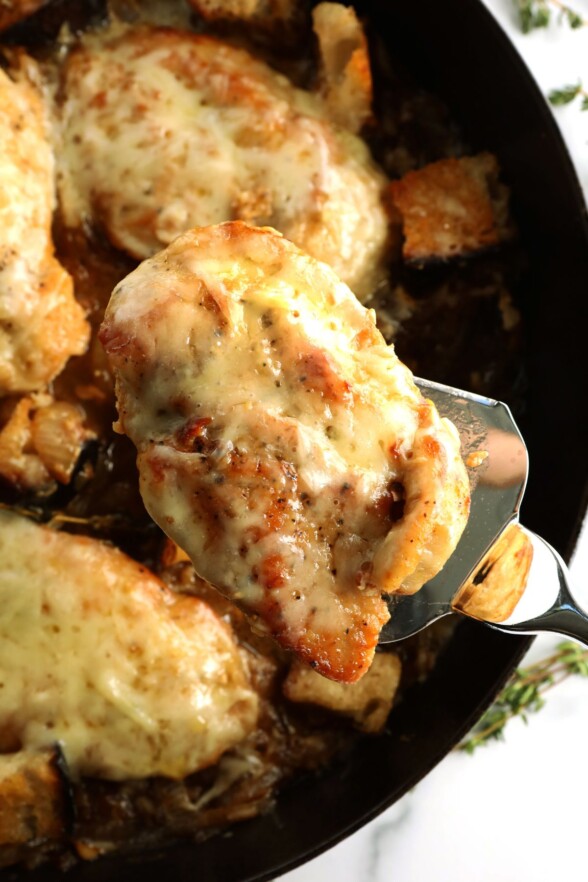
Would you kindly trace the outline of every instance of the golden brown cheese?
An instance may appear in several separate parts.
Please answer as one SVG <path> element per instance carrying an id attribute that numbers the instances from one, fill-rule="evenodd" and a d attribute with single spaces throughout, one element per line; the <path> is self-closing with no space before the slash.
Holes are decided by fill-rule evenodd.
<path id="1" fill-rule="evenodd" d="M 49 123 L 41 89 L 38 85 L 38 71 L 32 59 L 21 56 L 19 69 L 11 71 L 11 77 L 0 69 L 0 245 L 0 396 L 11 392 L 39 390 L 58 374 L 70 356 L 84 352 L 89 332 L 82 309 L 74 299 L 72 279 L 53 255 L 51 227 L 54 198 L 54 162 L 49 139 Z"/>
<path id="2" fill-rule="evenodd" d="M 383 202 L 386 180 L 376 168 L 363 141 L 330 124 L 320 98 L 293 87 L 289 81 L 246 52 L 206 36 L 167 29 L 144 27 L 129 31 L 119 28 L 87 38 L 67 59 L 63 76 L 63 139 L 60 196 L 67 224 L 76 226 L 89 219 L 103 227 L 116 246 L 141 259 L 152 255 L 191 227 L 236 219 L 274 226 L 305 250 L 328 263 L 360 296 L 370 295 L 381 275 L 389 238 L 388 219 Z"/>
<path id="3" fill-rule="evenodd" d="M 256 723 L 258 700 L 247 679 L 231 631 L 201 599 L 176 596 L 150 572 L 114 548 L 88 538 L 56 532 L 4 511 L 0 511 L 0 749 L 42 748 L 58 741 L 73 773 L 119 780 L 160 775 L 179 778 L 216 761 L 225 750 L 240 742 Z"/>
<path id="4" fill-rule="evenodd" d="M 459 539 L 468 515 L 469 489 L 456 429 L 419 393 L 410 373 L 376 330 L 374 313 L 365 309 L 329 267 L 310 258 L 272 230 L 259 230 L 237 222 L 189 232 L 128 276 L 113 293 L 100 334 L 116 376 L 120 428 L 137 444 L 142 496 L 154 520 L 190 555 L 199 574 L 260 619 L 280 642 L 332 679 L 353 682 L 369 668 L 381 626 L 389 616 L 383 593 L 414 593 L 442 567 Z"/>
<path id="5" fill-rule="evenodd" d="M 497 244 L 510 235 L 507 213 L 508 191 L 499 181 L 499 171 L 496 158 L 487 152 L 476 156 L 444 159 L 407 173 L 404 177 L 390 184 L 392 199 L 402 218 L 404 239 L 402 256 L 409 261 L 441 260 L 486 249 Z"/>

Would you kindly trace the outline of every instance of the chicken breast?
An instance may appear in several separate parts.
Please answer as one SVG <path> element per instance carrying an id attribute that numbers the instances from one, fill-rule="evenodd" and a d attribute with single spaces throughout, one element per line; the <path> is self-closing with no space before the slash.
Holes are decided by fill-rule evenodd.
<path id="1" fill-rule="evenodd" d="M 141 27 L 129 31 L 119 28 L 87 38 L 68 58 L 63 75 L 63 143 L 60 194 L 66 222 L 74 227 L 88 220 L 103 227 L 114 244 L 139 259 L 148 258 L 189 228 L 238 218 L 258 225 L 271 224 L 312 255 L 330 264 L 359 296 L 367 297 L 380 279 L 389 241 L 389 222 L 384 206 L 385 178 L 372 161 L 365 143 L 349 133 L 332 125 L 321 99 L 301 90 L 248 53 L 207 36 L 161 28 Z"/>
<path id="2" fill-rule="evenodd" d="M 199 574 L 261 621 L 276 639 L 327 677 L 348 683 L 357 680 L 370 666 L 381 626 L 389 617 L 385 594 L 414 592 L 442 567 L 458 541 L 468 516 L 469 490 L 457 432 L 420 394 L 409 373 L 376 328 L 374 311 L 365 310 L 330 268 L 304 254 L 275 232 L 235 222 L 190 232 L 125 278 L 113 293 L 100 334 L 116 376 L 120 428 L 137 444 L 142 496 L 153 518 L 190 556 Z"/>
<path id="3" fill-rule="evenodd" d="M 73 773 L 116 780 L 160 775 L 179 778 L 216 761 L 223 752 L 241 741 L 256 724 L 258 701 L 248 682 L 231 630 L 198 598 L 176 596 L 155 576 L 118 550 L 90 538 L 59 533 L 5 511 L 0 511 L 0 729 L 0 751 L 43 748 L 58 742 Z"/>
<path id="4" fill-rule="evenodd" d="M 42 389 L 59 373 L 70 356 L 84 352 L 88 338 L 88 328 L 81 306 L 74 300 L 72 278 L 54 257 L 51 228 L 54 199 L 54 163 L 49 138 L 48 118 L 42 93 L 38 85 L 38 71 L 34 62 L 22 54 L 19 67 L 8 74 L 0 69 L 0 253 L 0 394 Z"/>

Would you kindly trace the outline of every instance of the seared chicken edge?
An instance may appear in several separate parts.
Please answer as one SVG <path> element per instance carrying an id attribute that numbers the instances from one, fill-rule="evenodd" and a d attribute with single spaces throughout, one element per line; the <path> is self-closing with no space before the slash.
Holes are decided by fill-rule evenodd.
<path id="1" fill-rule="evenodd" d="M 355 682 L 369 668 L 381 628 L 389 616 L 385 595 L 414 593 L 441 569 L 461 535 L 469 512 L 469 487 L 456 429 L 419 393 L 410 373 L 376 329 L 374 312 L 365 309 L 329 267 L 304 254 L 276 232 L 235 222 L 191 231 L 139 267 L 115 288 L 100 334 L 115 374 L 120 427 L 137 445 L 142 495 L 151 516 L 190 556 L 199 574 L 247 611 L 282 644 L 327 677 L 344 682 Z"/>

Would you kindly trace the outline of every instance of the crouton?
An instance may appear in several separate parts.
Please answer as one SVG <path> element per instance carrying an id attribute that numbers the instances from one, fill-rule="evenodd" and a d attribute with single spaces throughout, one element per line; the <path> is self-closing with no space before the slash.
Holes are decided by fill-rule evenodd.
<path id="1" fill-rule="evenodd" d="M 499 170 L 496 158 L 487 152 L 471 157 L 444 159 L 408 173 L 399 180 L 390 183 L 391 198 L 402 218 L 404 239 L 403 256 L 406 261 L 420 263 L 437 260 L 444 260 L 485 250 L 508 238 L 512 232 L 508 219 L 508 189 L 498 180 Z"/>
<path id="2" fill-rule="evenodd" d="M 401 676 L 401 663 L 399 657 L 392 653 L 379 653 L 375 657 L 371 667 L 360 681 L 352 684 L 339 683 L 326 679 L 308 666 L 298 661 L 293 662 L 283 686 L 284 695 L 291 701 L 299 703 L 313 704 L 351 718 L 358 729 L 370 733 L 377 733 L 382 730 L 388 717 Z"/>

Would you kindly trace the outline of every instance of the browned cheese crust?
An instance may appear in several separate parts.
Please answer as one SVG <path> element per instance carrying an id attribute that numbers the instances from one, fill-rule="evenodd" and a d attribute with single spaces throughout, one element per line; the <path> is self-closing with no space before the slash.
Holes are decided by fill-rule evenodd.
<path id="1" fill-rule="evenodd" d="M 238 218 L 258 225 L 271 224 L 310 254 L 328 263 L 361 296 L 368 297 L 383 275 L 390 234 L 385 202 L 387 181 L 361 140 L 331 124 L 321 99 L 298 88 L 248 53 L 207 36 L 161 28 L 141 27 L 128 31 L 117 27 L 88 38 L 72 52 L 64 67 L 62 126 L 63 142 L 60 197 L 66 223 L 72 227 L 88 221 L 102 227 L 114 244 L 140 260 L 152 255 L 190 228 Z"/>
<path id="2" fill-rule="evenodd" d="M 413 593 L 442 567 L 460 537 L 469 511 L 469 488 L 456 431 L 418 391 L 409 373 L 376 328 L 374 312 L 366 310 L 327 266 L 316 262 L 272 230 L 252 228 L 237 222 L 191 231 L 128 276 L 113 293 L 100 334 L 116 376 L 120 428 L 137 444 L 142 496 L 153 518 L 191 556 L 198 573 L 260 620 L 281 644 L 334 680 L 354 682 L 371 664 L 380 629 L 389 616 L 384 593 Z"/>

